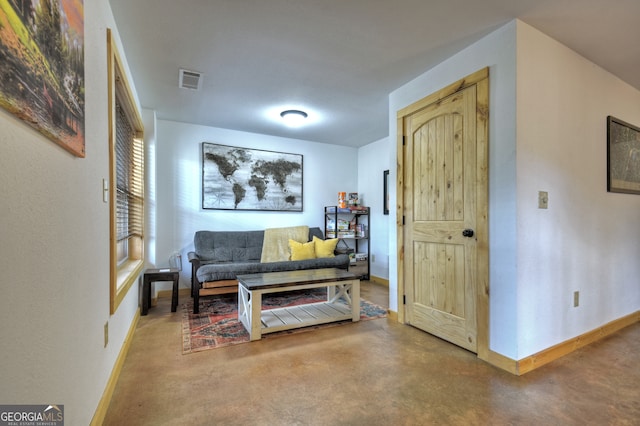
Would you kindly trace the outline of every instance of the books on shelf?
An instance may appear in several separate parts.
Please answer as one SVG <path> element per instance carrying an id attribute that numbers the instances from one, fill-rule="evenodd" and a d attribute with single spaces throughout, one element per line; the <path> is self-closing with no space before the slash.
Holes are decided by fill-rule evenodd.
<path id="1" fill-rule="evenodd" d="M 334 206 L 326 207 L 326 212 L 329 213 L 336 213 L 336 208 L 338 213 L 363 213 L 367 212 L 368 207 L 361 206 L 357 206 L 353 205 L 355 206 L 344 207 L 346 208 L 341 208 Z"/>
<path id="2" fill-rule="evenodd" d="M 350 228 L 350 222 L 344 219 L 338 219 L 338 231 L 342 231 L 349 230 Z"/>
<path id="3" fill-rule="evenodd" d="M 339 230 L 337 234 L 337 238 L 356 238 L 356 234 L 352 231 L 348 230 Z M 326 235 L 327 233 L 326 238 L 336 238 L 336 232 L 334 231 L 327 230 Z"/>
<path id="4" fill-rule="evenodd" d="M 338 231 L 344 231 L 352 229 L 351 222 L 344 219 L 338 219 L 337 223 L 337 227 Z M 336 222 L 332 219 L 328 218 L 327 221 L 326 226 L 327 230 L 330 230 L 335 231 L 336 229 Z"/>
<path id="5" fill-rule="evenodd" d="M 358 262 L 366 262 L 368 257 L 367 253 L 349 253 L 350 262 L 351 264 L 355 264 Z"/>
<path id="6" fill-rule="evenodd" d="M 339 230 L 337 236 L 337 238 L 366 238 L 366 234 L 364 232 L 360 233 L 357 232 L 352 230 Z M 336 234 L 335 230 L 327 230 L 326 233 L 326 238 L 336 238 Z"/>
<path id="7" fill-rule="evenodd" d="M 355 253 L 355 260 L 358 261 L 366 261 L 368 257 L 368 254 L 364 252 L 358 252 L 360 253 Z"/>

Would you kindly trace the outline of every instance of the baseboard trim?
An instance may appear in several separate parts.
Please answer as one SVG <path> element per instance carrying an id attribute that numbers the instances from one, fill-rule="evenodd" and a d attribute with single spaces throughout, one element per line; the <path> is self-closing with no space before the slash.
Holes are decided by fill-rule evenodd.
<path id="1" fill-rule="evenodd" d="M 97 407 L 90 425 L 93 426 L 98 426 L 103 424 L 112 397 L 121 372 L 137 326 L 140 316 L 140 308 L 138 308 L 121 349 L 117 358 L 110 377 L 108 381 L 100 401 Z"/>
<path id="2" fill-rule="evenodd" d="M 640 310 L 636 312 L 608 323 L 593 330 L 556 345 L 530 356 L 522 359 L 517 362 L 517 375 L 522 375 L 562 357 L 576 350 L 586 346 L 604 338 L 628 326 L 640 321 Z"/>
<path id="3" fill-rule="evenodd" d="M 389 287 L 389 281 L 390 280 L 386 279 L 372 275 L 370 277 L 370 281 L 373 281 L 379 284 Z"/>
<path id="4" fill-rule="evenodd" d="M 518 362 L 515 360 L 503 355 L 493 351 L 489 350 L 486 355 L 482 356 L 478 353 L 478 358 L 494 366 L 510 373 L 514 375 L 518 375 Z"/>
<path id="5" fill-rule="evenodd" d="M 388 314 L 388 316 L 387 314 L 389 320 L 394 320 L 392 321 L 398 322 L 398 314 L 396 311 L 388 310 L 387 309 Z"/>

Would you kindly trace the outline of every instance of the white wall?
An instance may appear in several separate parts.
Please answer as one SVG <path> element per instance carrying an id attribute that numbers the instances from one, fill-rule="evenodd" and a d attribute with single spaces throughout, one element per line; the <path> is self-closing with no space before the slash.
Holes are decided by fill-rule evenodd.
<path id="1" fill-rule="evenodd" d="M 640 195 L 607 193 L 606 116 L 611 115 L 640 126 L 640 92 L 527 24 L 519 22 L 517 31 L 518 41 L 517 127 L 518 263 L 518 357 L 522 358 L 636 311 L 640 308 Z M 538 191 L 549 191 L 549 209 L 537 209 Z M 580 307 L 573 308 L 573 291 L 580 291 Z"/>
<path id="2" fill-rule="evenodd" d="M 390 135 L 396 132 L 396 111 L 485 66 L 490 66 L 489 190 L 490 302 L 490 349 L 517 361 L 640 309 L 640 244 L 640 224 L 637 219 L 640 208 L 640 196 L 606 193 L 606 116 L 611 115 L 633 123 L 640 123 L 640 93 L 612 75 L 531 27 L 519 21 L 513 21 L 390 94 Z M 390 221 L 390 263 L 391 309 L 397 308 L 397 246 L 397 231 Z M 539 190 L 549 191 L 549 210 L 536 208 Z M 573 308 L 573 291 L 580 291 L 580 307 Z M 389 143 L 389 155 L 396 160 L 395 144 Z"/>
<path id="3" fill-rule="evenodd" d="M 1 377 L 0 400 L 4 404 L 64 404 L 66 424 L 85 425 L 90 423 L 138 306 L 138 295 L 135 286 L 125 298 L 114 316 L 109 316 L 109 205 L 102 202 L 102 179 L 108 177 L 107 74 L 106 27 L 116 28 L 107 0 L 85 0 L 86 158 L 76 158 L 5 111 L 0 111 L 0 196 L 2 206 L 0 213 L 0 269 L 2 273 L 2 296 L 0 302 Z M 109 345 L 103 348 L 103 326 L 109 321 Z"/>
<path id="4" fill-rule="evenodd" d="M 169 258 L 173 252 L 181 252 L 183 261 L 183 270 L 181 274 L 181 287 L 189 287 L 191 272 L 186 253 L 193 249 L 193 236 L 197 230 L 249 230 L 298 225 L 304 225 L 324 227 L 323 206 L 336 204 L 338 191 L 358 192 L 358 157 L 356 148 L 297 140 L 162 120 L 157 120 L 156 193 L 156 267 L 169 266 Z M 268 212 L 213 210 L 203 210 L 201 198 L 202 164 L 201 153 L 202 141 L 233 146 L 299 154 L 303 154 L 303 212 Z M 158 288 L 170 288 L 168 283 L 158 283 Z"/>
<path id="5" fill-rule="evenodd" d="M 383 214 L 383 172 L 390 169 L 390 159 L 386 154 L 389 150 L 389 138 L 383 138 L 358 149 L 358 192 L 363 204 L 370 207 L 370 275 L 386 279 L 389 277 L 389 216 Z"/>
<path id="6" fill-rule="evenodd" d="M 490 256 L 490 349 L 514 359 L 517 355 L 516 340 L 516 201 L 516 139 L 515 118 L 516 62 L 516 24 L 514 20 L 390 94 L 389 119 L 389 135 L 396 135 L 397 111 L 462 78 L 484 67 L 490 67 L 489 172 L 489 234 Z M 390 309 L 398 310 L 397 286 L 397 234 L 395 209 L 390 212 L 389 238 L 390 242 Z M 392 141 L 389 145 L 390 164 L 396 164 L 396 142 Z M 391 168 L 391 181 L 397 181 L 396 170 Z M 396 200 L 396 192 L 393 186 L 392 199 Z"/>

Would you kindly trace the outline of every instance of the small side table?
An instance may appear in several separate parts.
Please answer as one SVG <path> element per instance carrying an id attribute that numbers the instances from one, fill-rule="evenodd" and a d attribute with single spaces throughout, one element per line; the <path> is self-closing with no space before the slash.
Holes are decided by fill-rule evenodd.
<path id="1" fill-rule="evenodd" d="M 162 281 L 173 281 L 171 312 L 176 312 L 178 301 L 179 269 L 175 268 L 163 268 L 161 269 L 146 269 L 143 276 L 142 310 L 141 315 L 147 315 L 151 302 L 151 291 L 150 286 L 151 282 Z"/>

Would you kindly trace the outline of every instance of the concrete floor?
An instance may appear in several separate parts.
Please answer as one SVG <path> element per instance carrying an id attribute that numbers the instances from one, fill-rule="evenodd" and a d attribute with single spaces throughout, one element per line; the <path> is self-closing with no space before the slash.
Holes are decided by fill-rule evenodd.
<path id="1" fill-rule="evenodd" d="M 514 376 L 478 360 L 475 355 L 414 328 L 383 318 L 287 336 L 271 337 L 260 341 L 185 355 L 181 351 L 181 313 L 170 313 L 170 299 L 164 297 L 139 323 L 105 419 L 104 425 L 428 425 L 640 425 L 640 323 L 635 324 L 609 337 L 520 377 Z M 375 283 L 363 282 L 362 297 L 386 307 L 388 289 Z"/>

